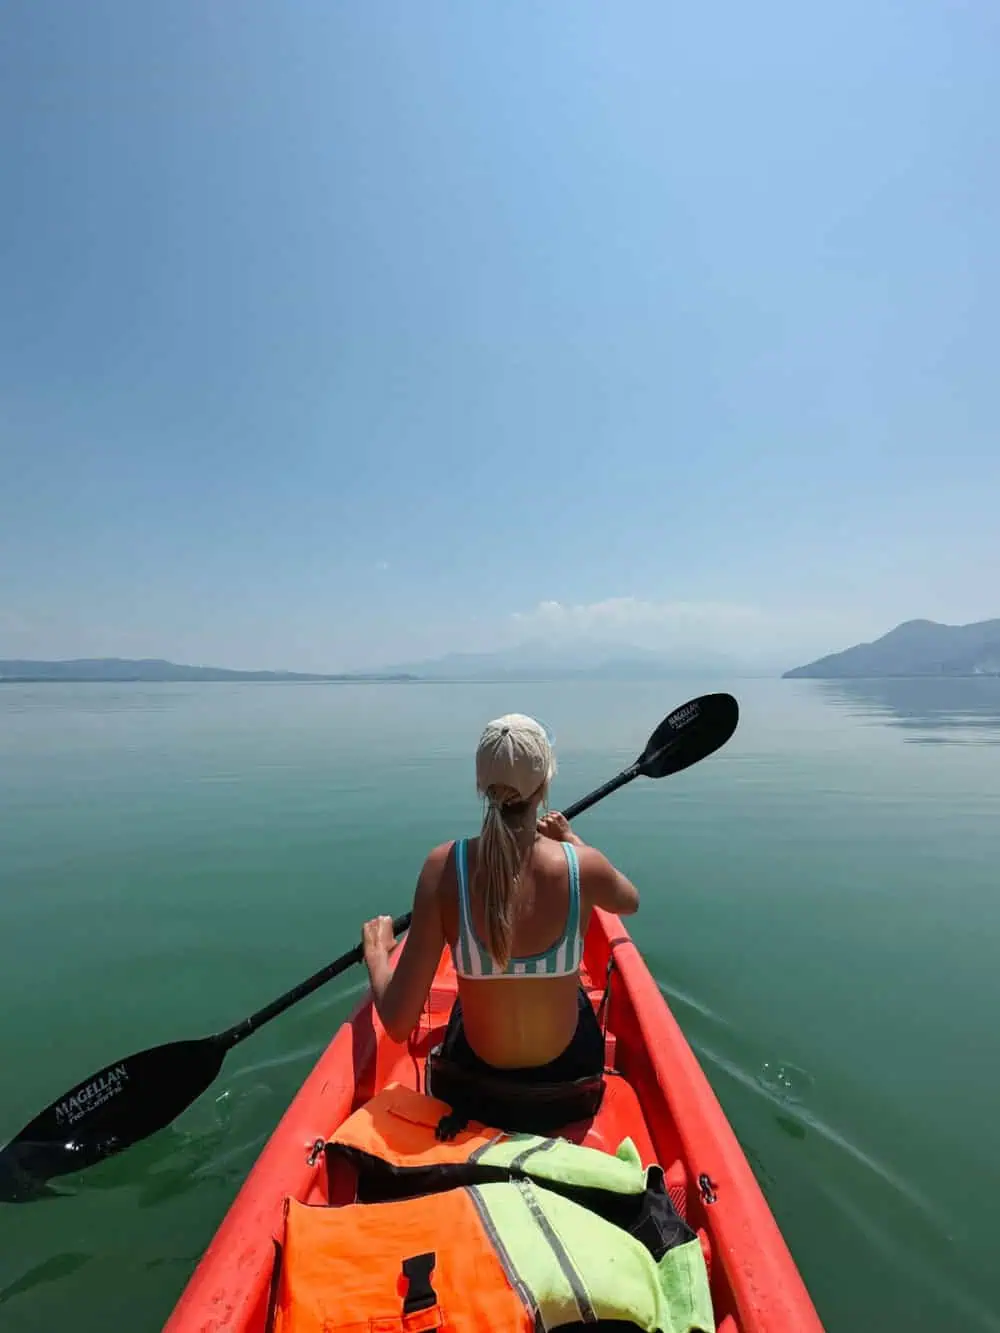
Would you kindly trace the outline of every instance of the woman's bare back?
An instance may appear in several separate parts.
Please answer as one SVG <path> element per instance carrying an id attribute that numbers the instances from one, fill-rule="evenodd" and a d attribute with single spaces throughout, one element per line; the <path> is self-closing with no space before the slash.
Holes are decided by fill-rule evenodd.
<path id="1" fill-rule="evenodd" d="M 480 1058 L 496 1068 L 533 1067 L 549 1063 L 561 1054 L 572 1040 L 578 1021 L 578 973 L 562 976 L 532 976 L 485 979 L 458 977 L 465 1037 Z M 512 957 L 523 958 L 544 953 L 558 941 L 565 930 L 570 903 L 570 885 L 566 855 L 552 834 L 536 838 L 526 857 L 517 885 L 513 912 Z M 576 844 L 580 868 L 580 933 L 585 936 L 594 903 L 610 910 L 635 911 L 626 888 L 635 896 L 635 889 L 598 852 L 569 835 Z M 459 932 L 458 881 L 453 854 L 448 859 L 438 887 L 442 926 L 448 943 L 455 949 Z M 479 839 L 468 841 L 469 897 L 473 929 L 481 944 L 487 937 L 482 900 L 475 888 Z"/>

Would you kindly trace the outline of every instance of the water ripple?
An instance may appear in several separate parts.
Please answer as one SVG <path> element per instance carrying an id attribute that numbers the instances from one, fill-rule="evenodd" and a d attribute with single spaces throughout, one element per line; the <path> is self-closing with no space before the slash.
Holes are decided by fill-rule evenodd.
<path id="1" fill-rule="evenodd" d="M 936 1218 L 936 1211 L 928 1201 L 887 1166 L 869 1154 L 800 1102 L 801 1094 L 813 1084 L 812 1076 L 790 1065 L 765 1063 L 757 1073 L 752 1073 L 700 1041 L 695 1044 L 699 1059 L 724 1072 L 745 1089 L 780 1109 L 780 1127 L 793 1138 L 803 1139 L 810 1133 L 815 1134 L 907 1200 L 910 1205 L 929 1219 Z M 795 1070 L 795 1078 L 789 1077 L 788 1070 Z"/>

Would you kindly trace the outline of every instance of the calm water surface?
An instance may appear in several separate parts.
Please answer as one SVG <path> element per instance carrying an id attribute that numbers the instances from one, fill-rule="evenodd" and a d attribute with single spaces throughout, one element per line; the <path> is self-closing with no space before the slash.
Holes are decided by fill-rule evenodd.
<path id="1" fill-rule="evenodd" d="M 1000 989 L 1000 679 L 947 682 L 727 682 L 743 706 L 741 729 L 722 753 L 663 783 L 635 783 L 581 817 L 577 829 L 616 859 L 643 889 L 633 931 L 729 1115 L 831 1333 L 1000 1331 L 997 1013 Z M 662 714 L 710 686 L 698 681 L 650 684 L 0 686 L 0 1142 L 82 1075 L 137 1048 L 228 1026 L 357 941 L 361 914 L 405 911 L 426 849 L 477 824 L 470 755 L 484 720 L 512 708 L 536 713 L 555 729 L 561 766 L 553 800 L 566 805 L 631 761 Z M 157 1331 L 257 1154 L 315 1058 L 363 991 L 357 968 L 232 1052 L 215 1086 L 166 1132 L 58 1188 L 63 1196 L 23 1207 L 0 1205 L 0 1329 L 5 1333 Z"/>

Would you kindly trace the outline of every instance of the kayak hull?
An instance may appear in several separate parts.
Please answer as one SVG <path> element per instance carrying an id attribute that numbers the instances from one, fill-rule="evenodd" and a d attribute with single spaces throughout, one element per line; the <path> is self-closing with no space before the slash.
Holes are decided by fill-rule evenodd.
<path id="1" fill-rule="evenodd" d="M 604 1101 L 595 1119 L 563 1129 L 565 1136 L 613 1153 L 622 1139 L 631 1137 L 644 1163 L 660 1162 L 674 1204 L 698 1234 L 708 1266 L 718 1333 L 820 1333 L 823 1328 L 790 1252 L 729 1123 L 685 1037 L 620 918 L 594 908 L 580 978 L 596 1006 L 609 981 L 606 1064 L 621 1076 L 609 1076 Z M 349 1115 L 390 1081 L 422 1089 L 426 1054 L 441 1038 L 458 988 L 448 951 L 444 953 L 419 1024 L 406 1044 L 394 1042 L 383 1030 L 368 993 L 340 1028 L 301 1087 L 253 1167 L 165 1325 L 166 1333 L 264 1333 L 276 1239 L 281 1235 L 283 1203 L 288 1195 L 308 1203 L 328 1203 L 322 1144 Z"/>

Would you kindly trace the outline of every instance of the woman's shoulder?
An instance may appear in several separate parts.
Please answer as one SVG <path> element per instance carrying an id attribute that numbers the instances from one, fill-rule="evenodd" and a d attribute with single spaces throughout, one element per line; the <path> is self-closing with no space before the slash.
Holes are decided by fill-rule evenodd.
<path id="1" fill-rule="evenodd" d="M 614 875 L 614 869 L 607 857 L 601 851 L 589 844 L 582 843 L 574 846 L 573 850 L 578 864 L 581 881 L 586 887 L 604 882 Z"/>
<path id="2" fill-rule="evenodd" d="M 457 846 L 458 840 L 453 839 L 436 845 L 425 857 L 424 867 L 425 871 L 444 871 Z"/>
<path id="3" fill-rule="evenodd" d="M 421 880 L 443 886 L 450 894 L 457 883 L 459 870 L 458 859 L 459 849 L 464 843 L 466 872 L 471 874 L 475 866 L 478 838 L 451 839 L 435 846 L 426 856 L 421 873 Z"/>

